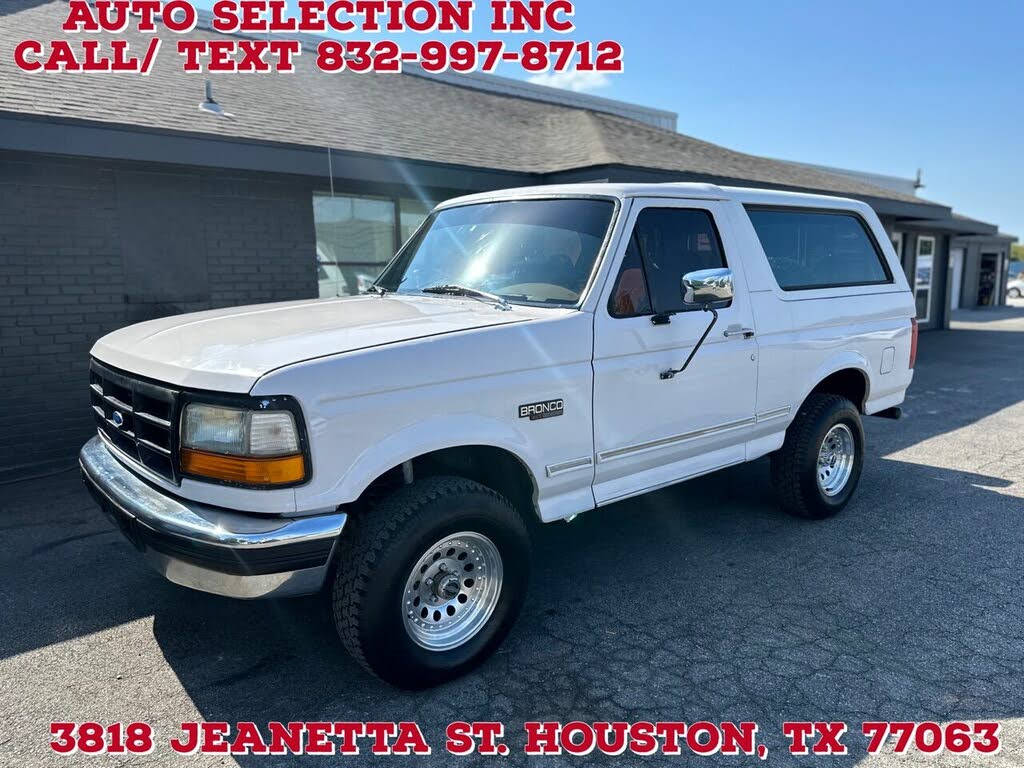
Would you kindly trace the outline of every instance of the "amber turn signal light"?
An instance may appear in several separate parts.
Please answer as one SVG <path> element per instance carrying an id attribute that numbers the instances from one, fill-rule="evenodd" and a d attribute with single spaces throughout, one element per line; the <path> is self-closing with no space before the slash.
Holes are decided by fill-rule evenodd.
<path id="1" fill-rule="evenodd" d="M 190 449 L 182 449 L 180 457 L 181 468 L 184 473 L 234 483 L 252 485 L 279 485 L 295 483 L 305 479 L 305 463 L 302 454 L 272 458 L 255 458 L 221 455 Z"/>

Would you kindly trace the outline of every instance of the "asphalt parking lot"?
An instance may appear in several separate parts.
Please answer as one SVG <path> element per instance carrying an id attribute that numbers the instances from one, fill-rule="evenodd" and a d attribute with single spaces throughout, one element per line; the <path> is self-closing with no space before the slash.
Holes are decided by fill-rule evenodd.
<path id="1" fill-rule="evenodd" d="M 73 472 L 0 487 L 0 763 L 7 765 L 278 765 L 284 758 L 175 756 L 163 747 L 147 757 L 66 760 L 47 753 L 50 720 L 149 721 L 164 735 L 186 720 L 416 720 L 435 747 L 432 757 L 382 759 L 389 765 L 477 765 L 481 758 L 452 758 L 443 751 L 443 727 L 452 720 L 502 720 L 508 727 L 512 756 L 488 764 L 592 765 L 598 758 L 528 758 L 520 753 L 524 720 L 756 720 L 770 752 L 766 765 L 1022 765 L 1024 754 L 1024 307 L 994 312 L 961 312 L 956 330 L 923 335 L 918 370 L 901 423 L 868 418 L 869 453 L 860 489 L 852 505 L 837 519 L 814 524 L 790 519 L 774 509 L 764 461 L 726 471 L 541 530 L 531 595 L 517 628 L 497 655 L 471 677 L 421 694 L 396 691 L 366 675 L 339 649 L 325 611 L 317 600 L 244 603 L 186 591 L 155 576 L 96 510 Z M 848 721 L 856 733 L 862 720 L 1000 720 L 1004 747 L 996 758 L 866 756 L 860 735 L 848 735 L 849 756 L 810 760 L 785 756 L 779 726 L 786 719 Z M 690 759 L 697 765 L 752 765 L 757 759 Z M 627 765 L 642 759 L 622 756 L 604 764 Z M 656 764 L 687 762 L 679 758 L 648 758 Z"/>

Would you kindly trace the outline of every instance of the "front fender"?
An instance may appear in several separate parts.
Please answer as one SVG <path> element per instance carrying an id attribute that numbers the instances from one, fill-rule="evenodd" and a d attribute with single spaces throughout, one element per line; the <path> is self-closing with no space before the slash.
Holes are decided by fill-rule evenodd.
<path id="1" fill-rule="evenodd" d="M 463 415 L 439 415 L 422 421 L 368 443 L 366 447 L 355 459 L 329 493 L 342 504 L 354 502 L 374 480 L 390 469 L 404 462 L 434 451 L 470 445 L 482 445 L 506 450 L 518 458 L 530 473 L 533 483 L 537 488 L 537 478 L 543 475 L 543 463 L 523 433 L 506 422 L 467 414 Z"/>

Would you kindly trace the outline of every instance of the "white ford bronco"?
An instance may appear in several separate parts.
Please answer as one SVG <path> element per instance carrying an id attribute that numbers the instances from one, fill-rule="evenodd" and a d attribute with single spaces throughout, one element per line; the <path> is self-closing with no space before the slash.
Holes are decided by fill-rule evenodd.
<path id="1" fill-rule="evenodd" d="M 912 377 L 916 344 L 915 302 L 884 228 L 868 205 L 847 199 L 696 184 L 640 185 L 585 184 L 522 189 L 461 197 L 438 206 L 363 295 L 211 311 L 145 322 L 108 334 L 92 349 L 91 396 L 99 431 L 79 454 L 84 479 L 105 511 L 152 564 L 171 582 L 240 599 L 324 592 L 345 647 L 369 670 L 396 685 L 423 688 L 463 673 L 495 650 L 514 622 L 526 592 L 530 560 L 528 520 L 554 521 L 768 454 L 780 507 L 799 518 L 825 518 L 845 507 L 859 482 L 865 450 L 861 414 L 896 417 Z"/>

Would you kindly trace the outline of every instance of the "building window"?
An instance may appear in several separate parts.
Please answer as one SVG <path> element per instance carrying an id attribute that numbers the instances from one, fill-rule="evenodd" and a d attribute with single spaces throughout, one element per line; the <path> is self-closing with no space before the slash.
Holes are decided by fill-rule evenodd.
<path id="1" fill-rule="evenodd" d="M 902 265 L 904 234 L 901 232 L 892 232 L 890 235 L 891 240 L 898 262 Z"/>
<path id="2" fill-rule="evenodd" d="M 922 322 L 927 322 L 930 317 L 931 290 L 933 277 L 933 267 L 936 239 L 931 236 L 920 236 L 917 238 L 916 253 L 915 282 L 915 293 L 918 319 Z"/>
<path id="3" fill-rule="evenodd" d="M 751 205 L 747 210 L 779 287 L 786 291 L 860 286 L 890 283 L 892 278 L 880 251 L 863 221 L 854 213 L 760 208 Z"/>
<path id="4" fill-rule="evenodd" d="M 997 298 L 1000 294 L 998 288 L 999 282 L 1001 254 L 996 253 L 982 253 L 980 259 L 979 286 L 977 302 L 978 306 L 995 306 L 998 302 Z"/>
<path id="5" fill-rule="evenodd" d="M 396 204 L 392 199 L 316 193 L 313 200 L 319 292 L 320 297 L 353 295 L 365 292 L 395 252 Z"/>
<path id="6" fill-rule="evenodd" d="M 403 244 L 407 242 L 427 216 L 433 207 L 431 202 L 404 198 L 399 200 L 399 209 L 400 213 L 399 224 L 399 242 Z"/>

